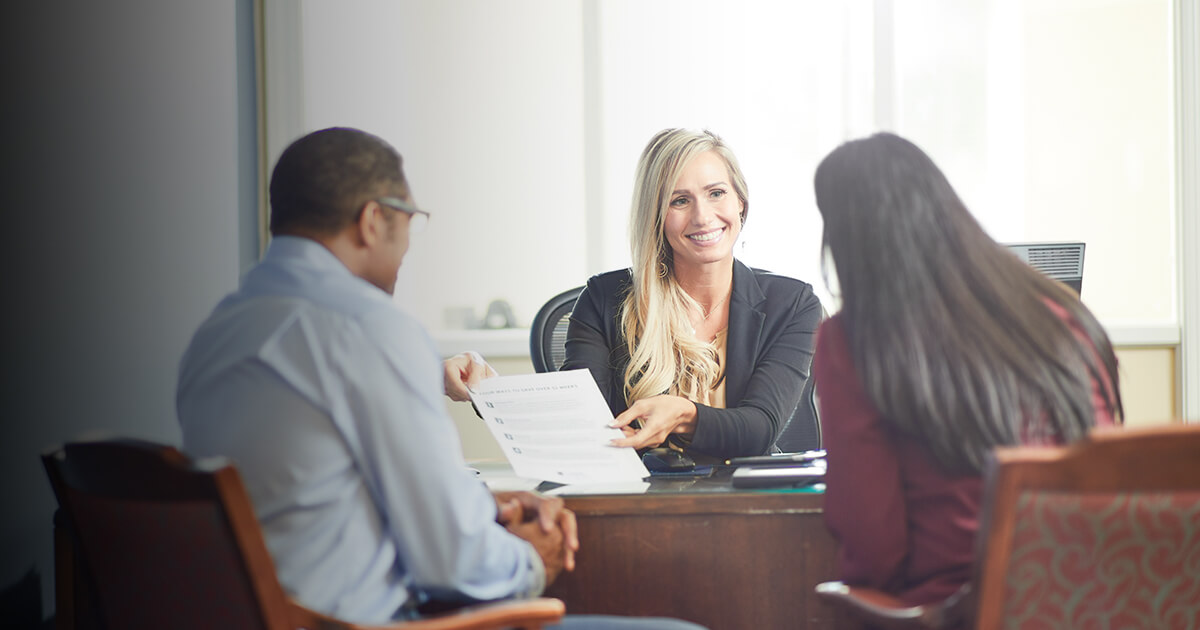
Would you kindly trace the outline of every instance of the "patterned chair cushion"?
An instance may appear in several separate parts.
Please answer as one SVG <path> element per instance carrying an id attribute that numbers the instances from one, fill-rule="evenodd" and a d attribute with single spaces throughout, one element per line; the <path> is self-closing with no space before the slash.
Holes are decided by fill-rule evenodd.
<path id="1" fill-rule="evenodd" d="M 1006 580 L 1004 628 L 1200 629 L 1200 493 L 1102 493 L 1086 494 L 1027 490 L 1019 496 L 1011 557 Z"/>

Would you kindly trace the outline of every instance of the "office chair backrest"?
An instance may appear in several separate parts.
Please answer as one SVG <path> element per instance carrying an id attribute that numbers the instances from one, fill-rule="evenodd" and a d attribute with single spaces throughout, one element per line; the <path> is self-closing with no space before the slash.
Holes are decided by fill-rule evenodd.
<path id="1" fill-rule="evenodd" d="M 584 287 L 580 286 L 561 293 L 550 299 L 536 314 L 531 327 L 530 340 L 530 349 L 531 359 L 536 372 L 541 373 L 559 370 L 565 359 L 565 344 L 569 319 L 575 303 Z"/>
<path id="2" fill-rule="evenodd" d="M 819 596 L 845 614 L 880 628 L 922 628 L 972 627 L 984 630 L 999 628 L 1073 628 L 1077 627 L 1200 628 L 1200 423 L 1135 429 L 1109 428 L 1094 430 L 1086 439 L 1067 447 L 1023 447 L 998 449 L 986 468 L 981 527 L 977 538 L 975 580 L 947 600 L 907 608 L 895 598 L 874 589 L 827 581 L 815 587 Z"/>
<path id="3" fill-rule="evenodd" d="M 278 582 L 249 499 L 235 469 L 223 460 L 193 462 L 171 447 L 127 440 L 70 444 L 43 456 L 43 461 L 86 568 L 86 584 L 96 594 L 95 603 L 104 626 L 112 630 L 215 628 L 270 630 L 288 628 L 286 598 Z"/>
<path id="4" fill-rule="evenodd" d="M 1063 449 L 1029 448 L 999 449 L 987 472 L 976 592 L 978 628 L 1012 627 L 1036 620 L 1040 627 L 1200 627 L 1200 425 L 1172 425 L 1145 429 L 1097 429 L 1085 441 Z"/>
<path id="5" fill-rule="evenodd" d="M 809 377 L 805 384 L 797 407 L 781 431 L 774 448 L 780 452 L 788 453 L 810 451 L 822 448 L 821 428 L 818 403 L 815 385 L 815 378 L 809 365 Z M 824 321 L 828 315 L 822 304 L 820 320 Z"/>
<path id="6" fill-rule="evenodd" d="M 822 446 L 820 421 L 815 390 L 815 379 L 810 373 L 810 377 L 806 382 L 802 391 L 801 398 L 795 410 L 785 425 L 775 443 L 775 447 L 779 452 L 788 453 L 802 452 L 820 449 Z"/>

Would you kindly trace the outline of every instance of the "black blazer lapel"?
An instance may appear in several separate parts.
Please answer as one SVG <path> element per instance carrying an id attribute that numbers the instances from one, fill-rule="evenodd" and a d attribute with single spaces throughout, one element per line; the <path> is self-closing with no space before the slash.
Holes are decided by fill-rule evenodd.
<path id="1" fill-rule="evenodd" d="M 734 264 L 729 314 L 726 354 L 727 365 L 725 370 L 726 386 L 725 396 L 727 408 L 735 406 L 744 398 L 747 385 L 756 364 L 759 342 L 765 319 L 765 311 L 760 307 L 766 298 L 752 270 L 736 259 Z"/>

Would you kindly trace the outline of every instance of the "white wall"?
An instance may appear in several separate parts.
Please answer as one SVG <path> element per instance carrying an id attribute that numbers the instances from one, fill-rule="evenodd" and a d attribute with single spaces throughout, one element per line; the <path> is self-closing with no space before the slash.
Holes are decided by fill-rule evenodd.
<path id="1" fill-rule="evenodd" d="M 480 315 L 489 301 L 502 297 L 514 305 L 517 322 L 527 326 L 538 308 L 550 295 L 582 283 L 585 278 L 583 92 L 581 3 L 577 0 L 480 0 L 395 2 L 375 0 L 350 3 L 308 2 L 268 2 L 268 33 L 276 33 L 272 17 L 289 13 L 303 35 L 284 59 L 267 62 L 293 75 L 288 87 L 301 101 L 285 103 L 297 122 L 268 140 L 273 155 L 302 133 L 330 126 L 356 126 L 381 136 L 401 152 L 416 201 L 434 215 L 427 231 L 416 238 L 401 270 L 396 299 L 432 328 L 442 325 L 445 308 L 468 307 Z"/>
<path id="2" fill-rule="evenodd" d="M 4 123 L 3 206 L 5 211 L 6 303 L 3 436 L 0 449 L 0 587 L 12 583 L 32 567 L 42 575 L 44 610 L 53 610 L 51 514 L 56 504 L 37 455 L 47 446 L 93 431 L 171 442 L 179 440 L 173 405 L 177 365 L 190 334 L 222 295 L 235 287 L 244 252 L 239 236 L 239 209 L 245 185 L 255 186 L 253 161 L 238 130 L 254 118 L 238 85 L 253 85 L 239 68 L 237 34 L 248 16 L 249 2 L 160 3 L 154 0 L 116 0 L 102 3 L 5 3 L 0 16 L 5 95 L 0 120 Z"/>
<path id="3" fill-rule="evenodd" d="M 1028 78 L 1024 106 L 1028 152 L 1024 173 L 1026 193 L 1023 205 L 1031 239 L 1054 240 L 1073 233 L 1087 242 L 1084 300 L 1111 325 L 1123 322 L 1178 323 L 1175 205 L 1175 142 L 1170 9 L 1169 2 L 1140 0 L 1111 1 L 1099 6 L 1073 6 L 1052 10 L 1029 0 L 1024 29 L 1027 51 L 1025 73 Z"/>

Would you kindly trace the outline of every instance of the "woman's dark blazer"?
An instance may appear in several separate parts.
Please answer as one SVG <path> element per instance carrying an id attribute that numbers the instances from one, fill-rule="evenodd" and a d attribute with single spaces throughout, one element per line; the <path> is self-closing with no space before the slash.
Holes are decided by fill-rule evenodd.
<path id="1" fill-rule="evenodd" d="M 735 259 L 730 301 L 726 355 L 725 410 L 697 403 L 697 426 L 688 450 L 719 458 L 767 454 L 797 405 L 809 373 L 817 328 L 822 318 L 822 306 L 808 283 L 750 268 Z M 623 392 L 624 372 L 630 358 L 619 322 L 620 307 L 632 281 L 629 269 L 592 276 L 579 297 L 570 320 L 565 348 L 566 360 L 561 369 L 589 368 L 615 417 L 628 408 Z"/>

